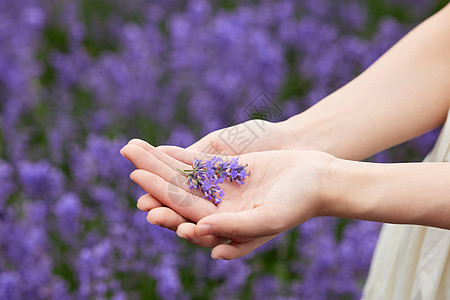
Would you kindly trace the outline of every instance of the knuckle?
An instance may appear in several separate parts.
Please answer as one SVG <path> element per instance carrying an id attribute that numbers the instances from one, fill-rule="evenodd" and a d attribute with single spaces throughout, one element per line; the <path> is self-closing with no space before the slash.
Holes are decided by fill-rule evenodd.
<path id="1" fill-rule="evenodd" d="M 240 231 L 236 224 L 232 224 L 229 229 L 228 234 L 229 232 L 229 237 L 235 238 L 240 236 Z"/>

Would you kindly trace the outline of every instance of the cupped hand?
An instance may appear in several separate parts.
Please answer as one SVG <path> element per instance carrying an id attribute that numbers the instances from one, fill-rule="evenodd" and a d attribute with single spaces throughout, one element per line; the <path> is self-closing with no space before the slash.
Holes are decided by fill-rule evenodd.
<path id="1" fill-rule="evenodd" d="M 178 235 L 201 245 L 215 247 L 211 255 L 216 258 L 232 259 L 245 255 L 278 234 L 301 223 L 319 214 L 323 196 L 322 192 L 328 176 L 328 166 L 333 157 L 325 153 L 310 151 L 270 151 L 244 154 L 240 158 L 240 163 L 246 163 L 251 174 L 240 187 L 234 183 L 226 182 L 222 185 L 225 195 L 222 202 L 217 206 L 203 198 L 199 190 L 190 190 L 185 177 L 175 169 L 187 169 L 192 166 L 182 162 L 206 158 L 203 153 L 179 149 L 177 155 L 180 159 L 176 160 L 147 144 L 145 149 L 134 144 L 129 144 L 122 149 L 122 154 L 135 164 L 138 169 L 131 174 L 131 178 L 145 190 L 150 198 L 166 206 L 152 209 L 149 214 L 156 209 L 164 209 L 167 217 L 173 217 L 173 223 L 177 228 Z M 198 223 L 185 223 L 184 220 L 191 220 Z M 222 244 L 226 240 L 230 240 L 230 244 Z M 158 223 L 158 220 L 149 220 L 153 223 Z M 171 213 L 176 212 L 176 217 Z M 181 221 L 181 226 L 176 224 Z"/>
<path id="2" fill-rule="evenodd" d="M 215 131 L 207 135 L 189 147 L 189 150 L 197 151 L 217 155 L 238 155 L 251 152 L 257 152 L 271 150 L 279 150 L 283 148 L 286 143 L 286 139 L 289 129 L 282 123 L 275 123 L 262 120 L 251 120 L 246 122 Z M 153 223 L 172 230 L 176 230 L 180 223 L 185 227 L 193 224 L 183 224 L 189 221 L 150 195 L 146 195 L 138 200 L 138 208 L 149 212 L 148 218 L 149 222 Z M 190 158 L 184 155 L 179 147 L 171 146 L 158 146 L 157 149 L 166 154 L 186 164 L 192 164 Z M 138 139 L 134 139 L 129 142 L 152 153 L 154 148 L 147 143 Z M 205 244 L 204 239 L 191 239 L 189 240 L 200 246 L 211 245 L 211 240 L 207 239 Z M 163 158 L 167 161 L 167 157 Z"/>

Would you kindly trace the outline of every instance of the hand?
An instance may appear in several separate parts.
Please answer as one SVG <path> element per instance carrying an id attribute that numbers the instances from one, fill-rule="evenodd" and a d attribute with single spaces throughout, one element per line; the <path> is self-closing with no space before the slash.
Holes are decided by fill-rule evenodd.
<path id="1" fill-rule="evenodd" d="M 190 150 L 214 154 L 237 155 L 242 154 L 237 152 L 248 153 L 269 150 L 278 150 L 282 148 L 285 143 L 288 130 L 283 123 L 274 123 L 262 120 L 251 120 L 246 122 L 212 132 L 188 148 Z M 190 222 L 174 211 L 168 208 L 149 195 L 140 198 L 138 202 L 138 208 L 149 212 L 148 219 L 150 223 L 157 224 L 168 229 L 175 230 L 181 223 Z M 187 164 L 191 164 L 192 161 L 183 160 L 185 156 L 179 156 L 180 148 L 173 146 L 160 146 L 156 148 L 166 154 Z M 129 142 L 142 148 L 147 151 L 152 148 L 148 143 L 138 139 L 134 139 Z M 244 149 L 240 144 L 244 139 L 252 141 Z"/>
<path id="2" fill-rule="evenodd" d="M 271 151 L 245 154 L 241 156 L 240 162 L 249 164 L 248 168 L 252 173 L 243 186 L 238 187 L 235 183 L 225 182 L 222 187 L 225 192 L 222 203 L 217 206 L 204 199 L 198 190 L 189 190 L 185 177 L 174 169 L 186 169 L 192 167 L 180 161 L 189 161 L 202 157 L 200 153 L 187 150 L 179 150 L 178 156 L 181 160 L 176 160 L 148 145 L 147 151 L 133 144 L 129 144 L 122 149 L 122 154 L 135 164 L 138 169 L 129 176 L 147 192 L 148 196 L 168 207 L 159 207 L 170 215 L 169 211 L 175 211 L 185 218 L 198 223 L 184 223 L 179 226 L 175 223 L 181 220 L 174 220 L 174 225 L 178 226 L 177 235 L 194 241 L 198 239 L 203 247 L 208 243 L 213 247 L 212 257 L 218 258 L 231 259 L 243 256 L 280 233 L 320 214 L 320 210 L 324 201 L 322 192 L 326 189 L 329 163 L 333 160 L 332 156 L 324 153 L 311 151 Z M 231 240 L 230 244 L 219 244 L 226 239 Z"/>
<path id="3" fill-rule="evenodd" d="M 270 150 L 278 150 L 282 149 L 286 139 L 288 128 L 282 123 L 274 123 L 262 120 L 251 120 L 244 123 L 214 131 L 187 148 L 190 150 L 213 154 L 232 155 L 239 155 L 244 153 L 255 152 Z M 143 210 L 149 212 L 148 219 L 150 223 L 157 224 L 168 229 L 175 230 L 181 223 L 190 222 L 174 211 L 166 207 L 155 199 L 149 195 L 147 195 L 139 200 L 138 207 Z M 187 164 L 191 164 L 193 162 L 186 160 L 184 156 L 179 156 L 180 148 L 173 146 L 160 146 L 156 148 L 166 154 Z M 150 150 L 150 146 L 142 140 L 135 139 L 129 142 L 146 150 Z M 245 148 L 240 144 L 243 140 L 247 140 L 252 141 Z M 195 241 L 201 245 L 203 244 L 199 241 Z"/>

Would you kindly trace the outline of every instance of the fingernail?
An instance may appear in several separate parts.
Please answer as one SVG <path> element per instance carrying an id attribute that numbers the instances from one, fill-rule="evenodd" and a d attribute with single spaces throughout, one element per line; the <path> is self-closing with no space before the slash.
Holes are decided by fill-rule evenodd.
<path id="1" fill-rule="evenodd" d="M 183 239 L 188 240 L 189 238 L 186 234 L 182 233 L 180 233 L 177 231 L 175 232 L 178 236 L 179 237 Z"/>
<path id="2" fill-rule="evenodd" d="M 177 232 L 176 233 L 178 236 L 179 237 L 183 239 L 188 240 L 188 236 L 184 234 L 181 234 Z"/>
<path id="3" fill-rule="evenodd" d="M 206 224 L 202 224 L 200 225 L 199 226 L 198 231 L 198 235 L 201 236 L 210 235 L 211 233 L 211 225 Z"/>
<path id="4" fill-rule="evenodd" d="M 161 226 L 161 224 L 159 222 L 147 219 L 149 223 L 153 224 L 151 225 Z"/>

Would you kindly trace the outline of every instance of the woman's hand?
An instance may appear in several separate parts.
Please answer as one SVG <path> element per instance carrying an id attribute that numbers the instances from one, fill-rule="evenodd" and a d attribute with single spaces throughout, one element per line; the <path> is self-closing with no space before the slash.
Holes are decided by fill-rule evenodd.
<path id="1" fill-rule="evenodd" d="M 152 200 L 138 201 L 142 203 L 149 203 L 155 200 L 164 205 L 150 210 L 149 215 L 150 220 L 155 210 L 160 210 L 158 218 L 165 214 L 173 223 L 173 229 L 177 228 L 178 235 L 202 246 L 215 247 L 211 255 L 216 258 L 232 259 L 243 256 L 280 233 L 320 214 L 320 210 L 324 201 L 322 191 L 326 190 L 329 176 L 329 165 L 334 159 L 331 155 L 312 151 L 271 151 L 243 154 L 240 158 L 240 163 L 246 163 L 251 174 L 240 187 L 234 183 L 226 182 L 222 185 L 225 195 L 222 202 L 217 206 L 202 198 L 202 194 L 197 190 L 190 190 L 185 177 L 174 169 L 188 169 L 193 166 L 181 162 L 207 158 L 202 153 L 179 149 L 176 160 L 147 144 L 145 149 L 130 143 L 122 149 L 122 154 L 135 164 L 138 169 L 129 176 L 149 194 L 143 198 Z M 184 220 L 192 220 L 198 224 L 185 223 Z M 157 220 L 153 219 L 151 223 L 159 223 L 161 219 Z M 221 244 L 230 239 L 230 244 Z M 177 217 L 171 214 L 177 212 Z"/>
<path id="2" fill-rule="evenodd" d="M 190 150 L 218 155 L 239 155 L 245 153 L 269 150 L 278 150 L 283 148 L 283 145 L 287 144 L 289 129 L 284 123 L 274 123 L 262 120 L 252 120 L 226 128 L 214 131 L 187 148 Z M 191 221 L 186 219 L 176 212 L 165 206 L 156 199 L 148 194 L 139 199 L 138 204 L 139 209 L 149 212 L 148 217 L 149 222 L 175 231 L 180 224 Z M 166 154 L 187 164 L 191 164 L 192 160 L 180 154 L 182 149 L 174 146 L 160 146 L 156 148 Z M 148 151 L 152 151 L 152 146 L 141 140 L 135 139 L 128 142 Z M 201 246 L 212 245 L 208 239 L 204 244 L 201 239 L 194 242 Z"/>

